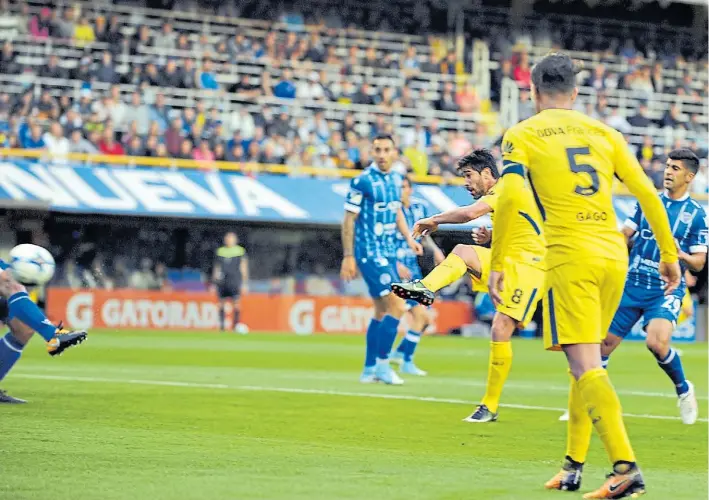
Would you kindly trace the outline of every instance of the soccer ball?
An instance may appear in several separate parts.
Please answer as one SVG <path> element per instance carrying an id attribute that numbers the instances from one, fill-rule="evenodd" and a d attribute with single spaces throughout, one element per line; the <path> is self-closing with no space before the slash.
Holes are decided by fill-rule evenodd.
<path id="1" fill-rule="evenodd" d="M 243 323 L 238 323 L 234 328 L 234 332 L 243 335 L 245 335 L 249 333 L 249 329 L 247 325 Z"/>
<path id="2" fill-rule="evenodd" d="M 53 277 L 55 270 L 55 262 L 50 252 L 39 246 L 31 244 L 22 244 L 13 248 L 10 252 L 10 267 L 14 278 L 19 282 L 25 285 L 43 285 L 49 282 Z"/>

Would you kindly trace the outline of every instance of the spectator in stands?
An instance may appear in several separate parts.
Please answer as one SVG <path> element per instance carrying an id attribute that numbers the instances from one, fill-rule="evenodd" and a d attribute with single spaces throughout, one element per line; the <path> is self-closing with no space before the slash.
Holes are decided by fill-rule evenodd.
<path id="1" fill-rule="evenodd" d="M 176 60 L 172 58 L 168 58 L 160 74 L 160 82 L 159 86 L 166 87 L 179 88 L 182 86 L 183 76 L 177 65 Z"/>
<path id="2" fill-rule="evenodd" d="M 141 157 L 147 155 L 146 150 L 147 149 L 143 146 L 143 142 L 139 136 L 135 135 L 130 137 L 125 148 L 124 152 L 126 156 L 134 156 Z"/>
<path id="3" fill-rule="evenodd" d="M 594 67 L 592 75 L 587 78 L 584 83 L 584 86 L 591 87 L 597 91 L 606 90 L 606 72 L 604 64 L 599 64 Z"/>
<path id="4" fill-rule="evenodd" d="M 74 30 L 73 37 L 77 44 L 81 46 L 85 44 L 95 42 L 95 33 L 93 27 L 89 22 L 87 17 L 83 16 L 80 20 L 78 25 L 76 25 Z"/>
<path id="5" fill-rule="evenodd" d="M 525 89 L 529 89 L 531 85 L 531 70 L 529 62 L 529 57 L 527 53 L 522 53 L 518 64 L 515 68 L 513 72 L 513 76 L 519 87 Z"/>
<path id="6" fill-rule="evenodd" d="M 12 75 L 18 74 L 22 72 L 22 66 L 16 62 L 16 56 L 12 42 L 6 41 L 3 45 L 2 52 L 0 55 L 0 73 Z"/>
<path id="7" fill-rule="evenodd" d="M 609 126 L 614 128 L 624 134 L 629 134 L 631 131 L 631 126 L 627 119 L 620 113 L 620 108 L 613 108 L 610 114 L 606 119 L 606 124 Z"/>
<path id="8" fill-rule="evenodd" d="M 175 158 L 179 154 L 181 143 L 184 137 L 184 133 L 182 120 L 180 117 L 172 119 L 170 128 L 165 133 L 165 143 L 168 153 Z"/>
<path id="9" fill-rule="evenodd" d="M 175 47 L 177 38 L 173 30 L 172 24 L 168 22 L 165 22 L 162 27 L 160 35 L 155 38 L 154 45 L 155 49 L 168 50 L 173 50 Z"/>
<path id="10" fill-rule="evenodd" d="M 683 76 L 682 81 L 677 87 L 677 90 L 681 89 L 687 95 L 691 95 L 694 91 L 693 87 L 692 89 L 693 77 L 690 72 L 686 72 Z"/>
<path id="11" fill-rule="evenodd" d="M 114 140 L 114 131 L 110 128 L 106 128 L 99 143 L 98 147 L 101 154 L 108 155 L 124 155 L 125 151 L 121 144 Z"/>
<path id="12" fill-rule="evenodd" d="M 55 120 L 59 118 L 59 114 L 60 112 L 58 104 L 51 94 L 49 90 L 45 89 L 42 93 L 38 102 L 33 107 L 33 113 L 41 120 L 48 120 L 50 119 Z"/>
<path id="13" fill-rule="evenodd" d="M 707 132 L 707 128 L 699 122 L 700 116 L 699 114 L 691 114 L 689 123 L 687 125 L 687 129 L 693 133 L 698 137 L 706 139 Z"/>
<path id="14" fill-rule="evenodd" d="M 530 96 L 530 92 L 527 90 L 521 90 L 519 95 L 518 112 L 518 119 L 521 121 L 531 117 L 535 114 L 534 104 L 531 100 Z"/>
<path id="15" fill-rule="evenodd" d="M 308 74 L 307 78 L 304 78 L 299 81 L 296 86 L 296 98 L 304 100 L 315 100 L 319 101 L 325 99 L 325 92 L 320 82 L 320 77 L 318 73 L 313 71 Z"/>
<path id="16" fill-rule="evenodd" d="M 44 78 L 51 78 L 62 79 L 67 78 L 67 71 L 63 68 L 59 66 L 59 58 L 53 54 L 48 57 L 47 64 L 40 67 L 37 72 L 37 76 Z"/>
<path id="17" fill-rule="evenodd" d="M 680 116 L 679 108 L 677 104 L 672 104 L 669 110 L 666 111 L 660 123 L 661 127 L 666 127 L 675 128 L 680 127 L 684 128 L 684 123 Z"/>
<path id="18" fill-rule="evenodd" d="M 637 114 L 631 117 L 627 120 L 632 127 L 645 128 L 652 126 L 653 124 L 652 120 L 647 116 L 648 112 L 648 107 L 647 103 L 643 102 L 638 107 Z"/>
<path id="19" fill-rule="evenodd" d="M 145 257 L 141 261 L 139 269 L 132 273 L 130 280 L 130 287 L 141 290 L 155 290 L 160 288 L 160 284 L 153 270 L 153 264 L 150 258 Z"/>
<path id="20" fill-rule="evenodd" d="M 665 83 L 665 79 L 663 71 L 663 67 L 661 62 L 656 62 L 653 67 L 651 78 L 651 82 L 655 93 L 663 93 L 668 90 Z"/>
<path id="21" fill-rule="evenodd" d="M 30 134 L 26 138 L 22 144 L 23 149 L 46 149 L 46 144 L 44 140 L 41 127 L 37 124 L 33 124 L 30 128 Z"/>
<path id="22" fill-rule="evenodd" d="M 203 167 L 209 167 L 214 160 L 214 154 L 210 148 L 209 141 L 203 138 L 199 143 L 199 147 L 193 150 L 193 159 L 203 163 L 200 165 Z"/>
<path id="23" fill-rule="evenodd" d="M 429 55 L 429 59 L 421 64 L 420 68 L 422 73 L 440 74 L 441 70 L 441 62 L 439 57 L 436 52 L 432 50 Z"/>
<path id="24" fill-rule="evenodd" d="M 184 138 L 181 143 L 179 151 L 176 157 L 180 159 L 193 159 L 193 146 L 192 141 L 188 138 Z"/>
<path id="25" fill-rule="evenodd" d="M 199 88 L 206 90 L 219 90 L 220 86 L 218 82 L 212 65 L 212 61 L 209 59 L 205 59 L 202 64 L 202 69 L 199 73 L 198 80 Z"/>
<path id="26" fill-rule="evenodd" d="M 455 97 L 456 103 L 460 112 L 467 113 L 477 111 L 480 103 L 473 83 L 470 80 L 466 85 L 457 92 Z"/>
<path id="27" fill-rule="evenodd" d="M 27 19 L 23 16 L 14 14 L 10 11 L 8 1 L 4 0 L 0 4 L 0 39 L 8 40 L 20 35 L 27 33 Z"/>
<path id="28" fill-rule="evenodd" d="M 413 92 L 410 87 L 404 86 L 401 90 L 401 94 L 398 100 L 401 107 L 408 108 L 415 108 L 419 104 L 415 98 Z"/>
<path id="29" fill-rule="evenodd" d="M 164 133 L 168 126 L 169 117 L 171 113 L 171 109 L 165 104 L 165 96 L 161 93 L 156 94 L 154 105 L 149 107 L 149 119 L 151 123 L 157 123 L 160 133 Z"/>
<path id="30" fill-rule="evenodd" d="M 46 7 L 42 7 L 39 15 L 34 15 L 30 18 L 29 27 L 30 34 L 37 39 L 45 39 L 49 37 L 51 27 L 51 10 Z"/>
<path id="31" fill-rule="evenodd" d="M 138 123 L 138 133 L 142 135 L 146 134 L 148 131 L 150 123 L 150 109 L 144 104 L 142 102 L 141 96 L 139 92 L 134 92 L 131 96 L 131 100 L 130 104 L 126 106 L 126 116 Z"/>
<path id="32" fill-rule="evenodd" d="M 638 149 L 636 154 L 638 161 L 642 162 L 644 160 L 651 162 L 655 157 L 654 146 L 652 137 L 648 136 L 645 136 L 642 144 Z"/>
<path id="33" fill-rule="evenodd" d="M 101 61 L 93 72 L 93 78 L 100 82 L 112 84 L 118 83 L 119 79 L 119 75 L 116 71 L 113 61 L 113 57 L 111 53 L 107 51 L 103 51 Z"/>
<path id="34" fill-rule="evenodd" d="M 71 78 L 76 80 L 80 80 L 84 82 L 90 82 L 92 76 L 92 72 L 91 68 L 92 60 L 90 56 L 83 56 L 79 62 L 78 66 L 74 68 L 71 72 Z"/>
<path id="35" fill-rule="evenodd" d="M 186 58 L 188 59 L 183 59 L 182 68 L 182 81 L 181 88 L 190 89 L 197 88 L 198 85 L 197 80 L 197 75 L 196 71 L 194 67 L 194 61 L 190 58 Z"/>
<path id="36" fill-rule="evenodd" d="M 296 94 L 296 87 L 293 82 L 293 76 L 291 70 L 287 69 L 283 71 L 282 79 L 273 87 L 273 96 L 284 99 L 291 99 L 295 98 Z"/>
<path id="37" fill-rule="evenodd" d="M 97 153 L 98 149 L 89 141 L 84 138 L 81 130 L 77 128 L 72 131 L 70 136 L 69 149 L 69 153 L 93 154 Z"/>
<path id="38" fill-rule="evenodd" d="M 436 109 L 442 111 L 457 111 L 458 107 L 453 92 L 453 82 L 446 82 L 443 87 L 443 91 L 439 100 L 436 105 Z"/>
<path id="39" fill-rule="evenodd" d="M 74 9 L 70 7 L 66 7 L 63 12 L 63 16 L 55 21 L 53 31 L 56 31 L 59 37 L 65 39 L 69 39 L 73 37 L 75 32 Z"/>
<path id="40" fill-rule="evenodd" d="M 50 130 L 43 135 L 43 140 L 48 152 L 55 157 L 55 161 L 59 160 L 66 159 L 66 155 L 70 152 L 70 144 L 68 139 L 64 136 L 64 132 L 61 125 L 57 122 L 53 122 L 50 127 Z"/>

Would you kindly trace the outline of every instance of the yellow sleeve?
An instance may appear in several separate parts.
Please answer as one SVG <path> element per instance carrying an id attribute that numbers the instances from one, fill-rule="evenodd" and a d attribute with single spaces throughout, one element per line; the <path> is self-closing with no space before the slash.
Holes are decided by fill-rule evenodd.
<path id="1" fill-rule="evenodd" d="M 499 198 L 499 190 L 501 187 L 501 183 L 502 181 L 501 178 L 491 192 L 479 198 L 478 201 L 486 204 L 491 207 L 493 213 L 496 211 Z"/>
<path id="2" fill-rule="evenodd" d="M 495 210 L 495 222 L 493 232 L 491 251 L 491 271 L 503 271 L 505 252 L 512 234 L 511 227 L 514 221 L 514 216 L 519 210 L 519 205 L 522 198 L 519 194 L 522 190 L 526 189 L 524 181 L 527 164 L 527 155 L 522 142 L 518 140 L 514 128 L 507 131 L 503 138 L 502 150 L 503 154 L 503 168 L 501 181 L 496 188 L 497 200 Z"/>
<path id="3" fill-rule="evenodd" d="M 625 141 L 621 134 L 617 132 L 613 137 L 615 148 L 615 173 L 637 199 L 644 215 L 648 221 L 655 236 L 660 252 L 662 262 L 672 263 L 678 261 L 678 256 L 667 213 L 659 198 L 655 187 L 642 169 L 635 156 L 631 154 Z"/>

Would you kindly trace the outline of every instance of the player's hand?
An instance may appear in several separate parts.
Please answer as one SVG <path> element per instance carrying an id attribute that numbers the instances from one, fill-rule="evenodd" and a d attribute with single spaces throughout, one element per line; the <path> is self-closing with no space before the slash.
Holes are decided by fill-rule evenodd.
<path id="1" fill-rule="evenodd" d="M 682 261 L 686 262 L 688 258 L 691 258 L 691 256 L 682 250 L 679 243 L 677 239 L 675 239 L 676 249 L 677 247 L 678 257 L 680 261 Z"/>
<path id="2" fill-rule="evenodd" d="M 402 280 L 407 281 L 411 280 L 412 275 L 411 272 L 406 266 L 399 262 L 397 262 L 397 271 L 399 275 L 399 276 Z"/>
<path id="3" fill-rule="evenodd" d="M 419 256 L 423 255 L 424 251 L 423 250 L 423 246 L 418 242 L 412 238 L 408 241 L 408 244 L 411 249 L 415 254 L 415 255 Z"/>
<path id="4" fill-rule="evenodd" d="M 419 238 L 428 235 L 438 230 L 438 224 L 432 217 L 428 217 L 420 220 L 415 223 L 412 232 L 412 236 L 415 238 Z"/>
<path id="5" fill-rule="evenodd" d="M 502 303 L 501 292 L 502 294 L 503 289 L 504 273 L 497 271 L 491 271 L 488 282 L 489 293 L 495 307 L 499 307 Z"/>
<path id="6" fill-rule="evenodd" d="M 349 281 L 353 280 L 356 276 L 357 272 L 356 266 L 356 262 L 353 256 L 347 256 L 343 258 L 341 266 L 340 275 L 341 279 L 345 281 Z"/>
<path id="7" fill-rule="evenodd" d="M 472 236 L 473 242 L 479 245 L 485 245 L 491 241 L 492 232 L 485 227 L 480 227 L 472 230 Z"/>
<path id="8" fill-rule="evenodd" d="M 665 288 L 664 291 L 665 295 L 669 295 L 677 289 L 681 282 L 682 273 L 679 262 L 669 263 L 661 261 L 659 265 L 659 272 L 661 278 L 665 284 Z"/>

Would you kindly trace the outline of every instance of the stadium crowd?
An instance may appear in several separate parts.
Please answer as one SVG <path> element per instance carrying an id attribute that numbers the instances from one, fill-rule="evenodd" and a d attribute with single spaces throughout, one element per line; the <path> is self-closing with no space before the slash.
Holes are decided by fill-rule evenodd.
<path id="1" fill-rule="evenodd" d="M 374 47 L 350 47 L 343 58 L 329 41 L 337 34 L 330 29 L 308 32 L 269 31 L 262 40 L 240 32 L 216 39 L 205 34 L 190 37 L 166 21 L 158 31 L 144 25 L 129 35 L 119 16 L 93 15 L 74 6 L 63 9 L 44 8 L 32 15 L 26 7 L 12 11 L 5 0 L 0 17 L 0 38 L 6 40 L 0 53 L 0 75 L 26 75 L 81 82 L 81 90 L 28 84 L 22 93 L 0 93 L 0 143 L 9 148 L 44 150 L 59 156 L 73 152 L 198 160 L 206 170 L 216 161 L 359 169 L 369 164 L 368 139 L 379 132 L 394 134 L 401 149 L 399 168 L 421 174 L 455 176 L 455 159 L 471 147 L 498 147 L 502 131 L 478 120 L 472 133 L 440 125 L 436 118 L 418 118 L 412 126 L 395 126 L 390 115 L 405 109 L 450 111 L 474 118 L 482 105 L 474 86 L 464 78 L 436 80 L 435 101 L 418 84 L 422 75 L 458 75 L 470 69 L 470 60 L 458 61 L 455 51 L 432 50 L 423 55 L 413 44 L 401 52 L 377 52 Z M 579 100 L 579 109 L 628 134 L 632 128 L 685 130 L 683 137 L 666 144 L 657 143 L 655 134 L 631 147 L 654 182 L 660 182 L 664 155 L 671 147 L 688 146 L 705 159 L 707 155 L 707 129 L 699 114 L 683 114 L 675 104 L 658 119 L 648 117 L 648 105 L 657 93 L 673 93 L 700 105 L 706 102 L 709 83 L 695 81 L 690 70 L 678 81 L 667 80 L 662 73 L 668 68 L 682 69 L 686 61 L 670 47 L 653 54 L 643 54 L 630 39 L 597 46 L 601 62 L 578 82 L 597 91 L 595 102 Z M 531 59 L 524 45 L 510 46 L 497 32 L 489 41 L 505 58 L 491 74 L 491 99 L 498 102 L 504 80 L 514 80 L 520 89 L 519 120 L 534 114 L 529 92 Z M 68 40 L 84 52 L 77 65 L 52 53 L 42 65 L 23 65 L 11 39 L 27 34 L 37 41 L 52 39 Z M 320 108 L 294 117 L 293 104 L 312 101 L 377 106 L 377 117 L 369 123 L 352 111 L 335 120 Z M 356 67 L 393 70 L 406 76 L 402 88 L 385 85 L 355 84 L 349 77 Z M 224 83 L 219 73 L 245 60 L 268 62 L 266 66 L 283 69 L 276 76 L 266 71 L 258 78 L 242 72 L 234 83 Z M 604 93 L 612 89 L 630 90 L 644 98 L 629 117 L 609 105 Z M 225 111 L 218 97 L 236 93 L 254 101 L 266 96 L 280 99 L 277 106 L 261 106 L 256 110 L 238 104 Z M 191 106 L 173 107 L 164 88 L 199 89 L 209 93 Z M 623 74 L 606 70 L 604 60 L 622 56 L 630 69 Z M 338 66 L 339 75 L 313 69 L 312 62 Z M 578 42 L 546 34 L 552 48 L 570 44 Z M 706 165 L 702 166 L 703 182 L 696 182 L 697 189 L 706 192 Z M 169 54 L 138 62 L 144 53 Z M 126 95 L 120 85 L 135 85 L 138 90 Z M 92 43 L 106 42 L 108 49 L 98 51 Z"/>

